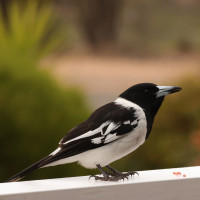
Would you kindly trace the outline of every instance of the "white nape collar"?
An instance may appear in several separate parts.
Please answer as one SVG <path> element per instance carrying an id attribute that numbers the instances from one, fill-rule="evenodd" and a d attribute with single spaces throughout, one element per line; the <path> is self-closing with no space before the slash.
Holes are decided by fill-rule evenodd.
<path id="1" fill-rule="evenodd" d="M 121 97 L 118 97 L 114 102 L 115 104 L 120 105 L 127 108 L 136 108 L 137 110 L 137 108 L 141 109 L 142 108 L 138 105 L 132 102 Z"/>

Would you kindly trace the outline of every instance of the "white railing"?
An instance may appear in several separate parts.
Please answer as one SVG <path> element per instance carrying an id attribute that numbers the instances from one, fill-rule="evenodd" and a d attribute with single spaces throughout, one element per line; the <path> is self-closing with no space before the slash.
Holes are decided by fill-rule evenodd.
<path id="1" fill-rule="evenodd" d="M 79 177 L 65 178 L 41 180 L 6 183 L 0 183 L 0 200 L 24 200 L 22 199 L 31 200 L 80 200 L 126 200 L 200 200 L 200 167 L 188 167 L 186 168 L 180 168 L 159 170 L 143 171 L 139 171 L 139 177 L 136 175 L 128 180 L 116 182 L 106 182 L 96 181 L 92 178 L 89 180 L 88 176 Z"/>

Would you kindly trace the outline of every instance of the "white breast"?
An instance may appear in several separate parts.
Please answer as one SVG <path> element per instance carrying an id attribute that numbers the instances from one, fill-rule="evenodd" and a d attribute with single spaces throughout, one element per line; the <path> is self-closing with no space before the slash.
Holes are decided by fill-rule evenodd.
<path id="1" fill-rule="evenodd" d="M 135 114 L 139 119 L 138 125 L 133 131 L 129 133 L 125 136 L 109 144 L 96 149 L 90 150 L 86 152 L 80 154 L 79 160 L 79 163 L 85 167 L 90 168 L 96 168 L 96 165 L 99 164 L 102 166 L 105 166 L 123 157 L 132 152 L 144 143 L 147 131 L 147 127 L 146 118 L 145 114 L 142 108 L 135 104 L 131 102 L 121 98 L 119 98 L 114 102 L 128 108 L 132 107 L 136 110 Z"/>

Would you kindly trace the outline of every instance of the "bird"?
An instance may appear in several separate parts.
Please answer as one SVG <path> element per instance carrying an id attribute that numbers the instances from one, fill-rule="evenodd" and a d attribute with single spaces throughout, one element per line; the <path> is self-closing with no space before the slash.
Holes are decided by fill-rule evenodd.
<path id="1" fill-rule="evenodd" d="M 126 172 L 120 172 L 109 165 L 111 163 L 118 160 L 134 151 L 146 141 L 150 134 L 153 125 L 154 119 L 165 97 L 170 94 L 180 91 L 183 88 L 174 86 L 159 86 L 153 83 L 140 83 L 130 87 L 122 93 L 112 102 L 106 104 L 94 111 L 85 121 L 68 131 L 60 141 L 57 149 L 42 159 L 5 181 L 6 182 L 13 182 L 18 181 L 30 173 L 38 169 L 46 167 L 70 163 L 77 162 L 84 167 L 89 169 L 98 168 L 100 172 L 100 175 L 93 175 L 89 177 L 96 180 L 107 181 L 118 181 L 138 173 L 134 171 Z"/>

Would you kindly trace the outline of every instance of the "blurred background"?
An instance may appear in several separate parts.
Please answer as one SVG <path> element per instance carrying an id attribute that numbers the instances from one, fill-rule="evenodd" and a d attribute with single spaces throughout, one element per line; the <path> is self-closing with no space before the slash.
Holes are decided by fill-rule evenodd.
<path id="1" fill-rule="evenodd" d="M 157 0 L 87 0 L 83 1 L 79 0 L 0 0 L 0 148 L 0 181 L 4 180 L 47 155 L 55 149 L 60 139 L 71 128 L 86 119 L 93 110 L 100 106 L 113 100 L 123 91 L 134 84 L 142 82 L 151 82 L 161 85 L 174 85 L 183 87 L 183 91 L 167 97 L 156 118 L 153 130 L 145 144 L 136 151 L 111 165 L 121 171 L 136 170 L 148 170 L 152 169 L 191 166 L 200 164 L 200 9 L 200 0 L 171 0 L 167 1 Z M 41 169 L 26 177 L 26 180 L 85 175 L 98 173 L 94 170 L 88 170 L 76 164 L 65 165 Z"/>

